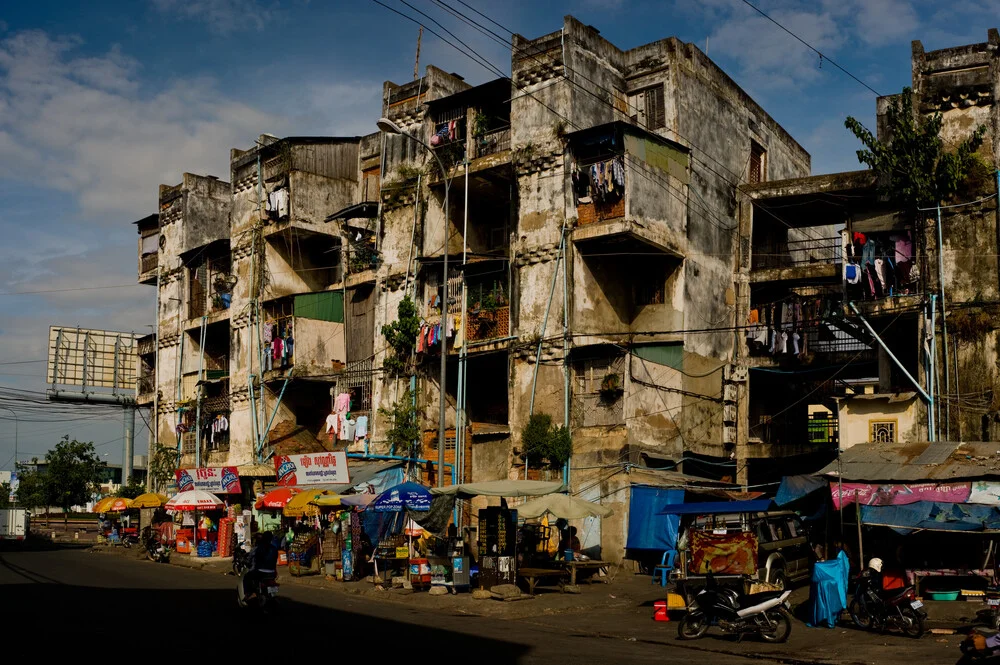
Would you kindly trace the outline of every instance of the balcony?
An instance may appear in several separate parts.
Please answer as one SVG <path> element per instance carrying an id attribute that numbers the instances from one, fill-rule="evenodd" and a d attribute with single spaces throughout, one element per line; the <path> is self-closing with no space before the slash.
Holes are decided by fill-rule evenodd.
<path id="1" fill-rule="evenodd" d="M 506 127 L 483 133 L 472 137 L 472 148 L 471 153 L 473 158 L 481 158 L 496 154 L 510 150 L 511 142 L 511 127 Z"/>
<path id="2" fill-rule="evenodd" d="M 143 274 L 155 271 L 158 265 L 158 252 L 147 254 L 145 254 L 140 257 L 140 261 L 139 270 L 140 274 Z"/>
<path id="3" fill-rule="evenodd" d="M 146 405 L 151 404 L 154 400 L 156 389 L 156 378 L 154 373 L 141 375 L 136 382 L 136 390 L 137 394 L 136 401 L 138 405 Z"/>
<path id="4" fill-rule="evenodd" d="M 490 310 L 468 311 L 466 317 L 467 326 L 466 337 L 467 341 L 485 341 L 510 336 L 510 306 L 503 306 Z"/>
<path id="5" fill-rule="evenodd" d="M 794 240 L 767 238 L 755 243 L 752 251 L 750 279 L 752 283 L 792 280 L 817 279 L 835 279 L 840 275 L 843 258 L 843 239 L 839 236 L 834 237 L 810 238 Z"/>

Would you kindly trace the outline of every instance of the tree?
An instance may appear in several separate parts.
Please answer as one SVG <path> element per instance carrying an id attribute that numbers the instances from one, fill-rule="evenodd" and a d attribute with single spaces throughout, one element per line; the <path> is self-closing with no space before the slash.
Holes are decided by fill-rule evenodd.
<path id="1" fill-rule="evenodd" d="M 152 480 L 152 485 L 155 491 L 162 491 L 174 477 L 179 461 L 179 457 L 177 449 L 164 446 L 156 446 L 150 455 L 149 466 L 149 475 Z"/>
<path id="2" fill-rule="evenodd" d="M 48 504 L 62 508 L 64 515 L 64 524 L 68 523 L 68 513 L 72 506 L 87 503 L 97 489 L 105 465 L 97 454 L 93 444 L 70 440 L 67 434 L 55 447 L 46 454 L 45 494 Z"/>
<path id="3" fill-rule="evenodd" d="M 138 482 L 134 478 L 130 478 L 127 484 L 122 484 L 114 494 L 117 497 L 133 499 L 145 493 L 146 489 L 144 485 Z"/>
<path id="4" fill-rule="evenodd" d="M 411 358 L 416 344 L 417 335 L 420 331 L 420 321 L 414 301 L 407 294 L 400 302 L 397 308 L 397 319 L 390 324 L 382 325 L 381 332 L 393 354 L 387 354 L 383 362 L 383 367 L 388 374 L 397 377 L 409 374 L 412 368 Z"/>
<path id="5" fill-rule="evenodd" d="M 45 477 L 35 469 L 30 469 L 19 464 L 17 468 L 18 480 L 18 486 L 15 494 L 18 506 L 31 510 L 48 505 L 46 500 Z"/>
<path id="6" fill-rule="evenodd" d="M 10 507 L 10 485 L 7 483 L 0 483 L 0 509 L 6 509 Z"/>
<path id="7" fill-rule="evenodd" d="M 569 431 L 566 427 L 553 425 L 551 416 L 544 414 L 532 414 L 522 432 L 522 439 L 523 455 L 529 458 L 546 459 L 552 466 L 559 466 L 567 463 L 572 451 L 572 439 Z"/>
<path id="8" fill-rule="evenodd" d="M 407 389 L 399 400 L 389 409 L 380 409 L 380 413 L 388 418 L 390 425 L 387 431 L 386 436 L 390 449 L 396 451 L 396 454 L 405 454 L 409 457 L 413 457 L 413 449 L 419 440 L 420 434 L 417 411 L 413 401 L 413 392 Z"/>
<path id="9" fill-rule="evenodd" d="M 849 116 L 844 124 L 866 147 L 857 151 L 858 161 L 869 166 L 878 176 L 878 192 L 901 209 L 913 215 L 918 207 L 931 207 L 951 199 L 980 162 L 975 154 L 985 138 L 986 126 L 980 126 L 951 152 L 946 150 L 940 135 L 943 120 L 940 113 L 928 116 L 914 112 L 911 88 L 904 88 L 902 93 L 891 100 L 887 111 L 888 137 L 883 142 L 877 138 L 855 118 Z"/>

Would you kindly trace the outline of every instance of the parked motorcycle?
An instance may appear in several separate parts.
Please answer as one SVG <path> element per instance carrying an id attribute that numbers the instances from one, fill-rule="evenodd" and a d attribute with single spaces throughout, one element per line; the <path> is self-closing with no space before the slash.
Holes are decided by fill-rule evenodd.
<path id="1" fill-rule="evenodd" d="M 717 625 L 725 632 L 741 635 L 758 634 L 766 642 L 785 642 L 790 635 L 791 627 L 787 599 L 792 591 L 787 590 L 744 595 L 733 589 L 719 587 L 713 576 L 709 575 L 705 587 L 693 599 L 684 618 L 678 623 L 678 638 L 686 640 L 701 638 L 711 625 Z"/>
<path id="2" fill-rule="evenodd" d="M 1000 631 L 1000 587 L 988 587 L 985 594 L 989 617 L 989 625 L 995 630 Z"/>
<path id="3" fill-rule="evenodd" d="M 852 620 L 859 628 L 883 632 L 888 628 L 898 629 L 906 635 L 915 638 L 921 637 L 925 631 L 924 622 L 926 614 L 922 609 L 924 604 L 917 598 L 914 586 L 891 590 L 882 589 L 881 578 L 882 560 L 873 557 L 866 568 L 855 580 L 854 594 L 848 608 Z"/>
<path id="4" fill-rule="evenodd" d="M 246 578 L 251 571 L 247 570 L 240 575 L 237 585 L 238 604 L 242 608 L 254 608 L 266 613 L 271 613 L 277 610 L 277 598 L 279 591 L 279 585 L 275 576 L 269 575 L 259 576 L 256 581 L 249 584 L 250 589 L 247 589 Z"/>
<path id="5" fill-rule="evenodd" d="M 165 545 L 150 531 L 144 538 L 144 546 L 147 558 L 151 561 L 159 563 L 169 563 L 170 549 Z"/>

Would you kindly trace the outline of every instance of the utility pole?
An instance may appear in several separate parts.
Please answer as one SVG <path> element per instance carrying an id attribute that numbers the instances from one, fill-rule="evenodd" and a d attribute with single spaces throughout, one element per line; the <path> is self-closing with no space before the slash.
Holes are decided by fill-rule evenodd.
<path id="1" fill-rule="evenodd" d="M 16 412 L 11 407 L 1 407 L 10 412 L 14 418 L 14 469 L 13 473 L 15 478 L 17 473 L 18 440 L 18 420 Z M 16 493 L 13 492 L 14 489 L 13 484 L 13 479 L 12 477 L 11 492 L 14 497 L 13 502 L 13 507 L 16 508 Z"/>
<path id="2" fill-rule="evenodd" d="M 419 28 L 416 49 L 415 63 L 414 70 L 414 80 L 419 80 L 419 67 L 421 44 L 423 28 L 422 24 Z"/>

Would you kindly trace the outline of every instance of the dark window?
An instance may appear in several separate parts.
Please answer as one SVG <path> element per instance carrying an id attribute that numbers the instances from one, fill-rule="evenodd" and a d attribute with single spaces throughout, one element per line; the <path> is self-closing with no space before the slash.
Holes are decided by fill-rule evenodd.
<path id="1" fill-rule="evenodd" d="M 208 269 L 206 264 L 203 262 L 198 265 L 189 268 L 189 305 L 188 318 L 195 318 L 204 316 L 206 312 L 207 296 L 207 277 Z"/>
<path id="2" fill-rule="evenodd" d="M 634 304 L 638 307 L 649 305 L 660 305 L 666 303 L 666 283 L 670 265 L 668 261 L 656 258 L 649 258 L 637 260 L 633 266 L 634 271 L 633 290 Z"/>
<path id="3" fill-rule="evenodd" d="M 645 96 L 647 123 L 647 129 L 657 129 L 665 127 L 664 93 L 662 84 L 649 89 L 645 91 Z"/>
<path id="4" fill-rule="evenodd" d="M 749 170 L 749 184 L 756 184 L 766 181 L 766 164 L 765 162 L 766 152 L 763 147 L 754 141 L 751 141 L 751 148 Z"/>

